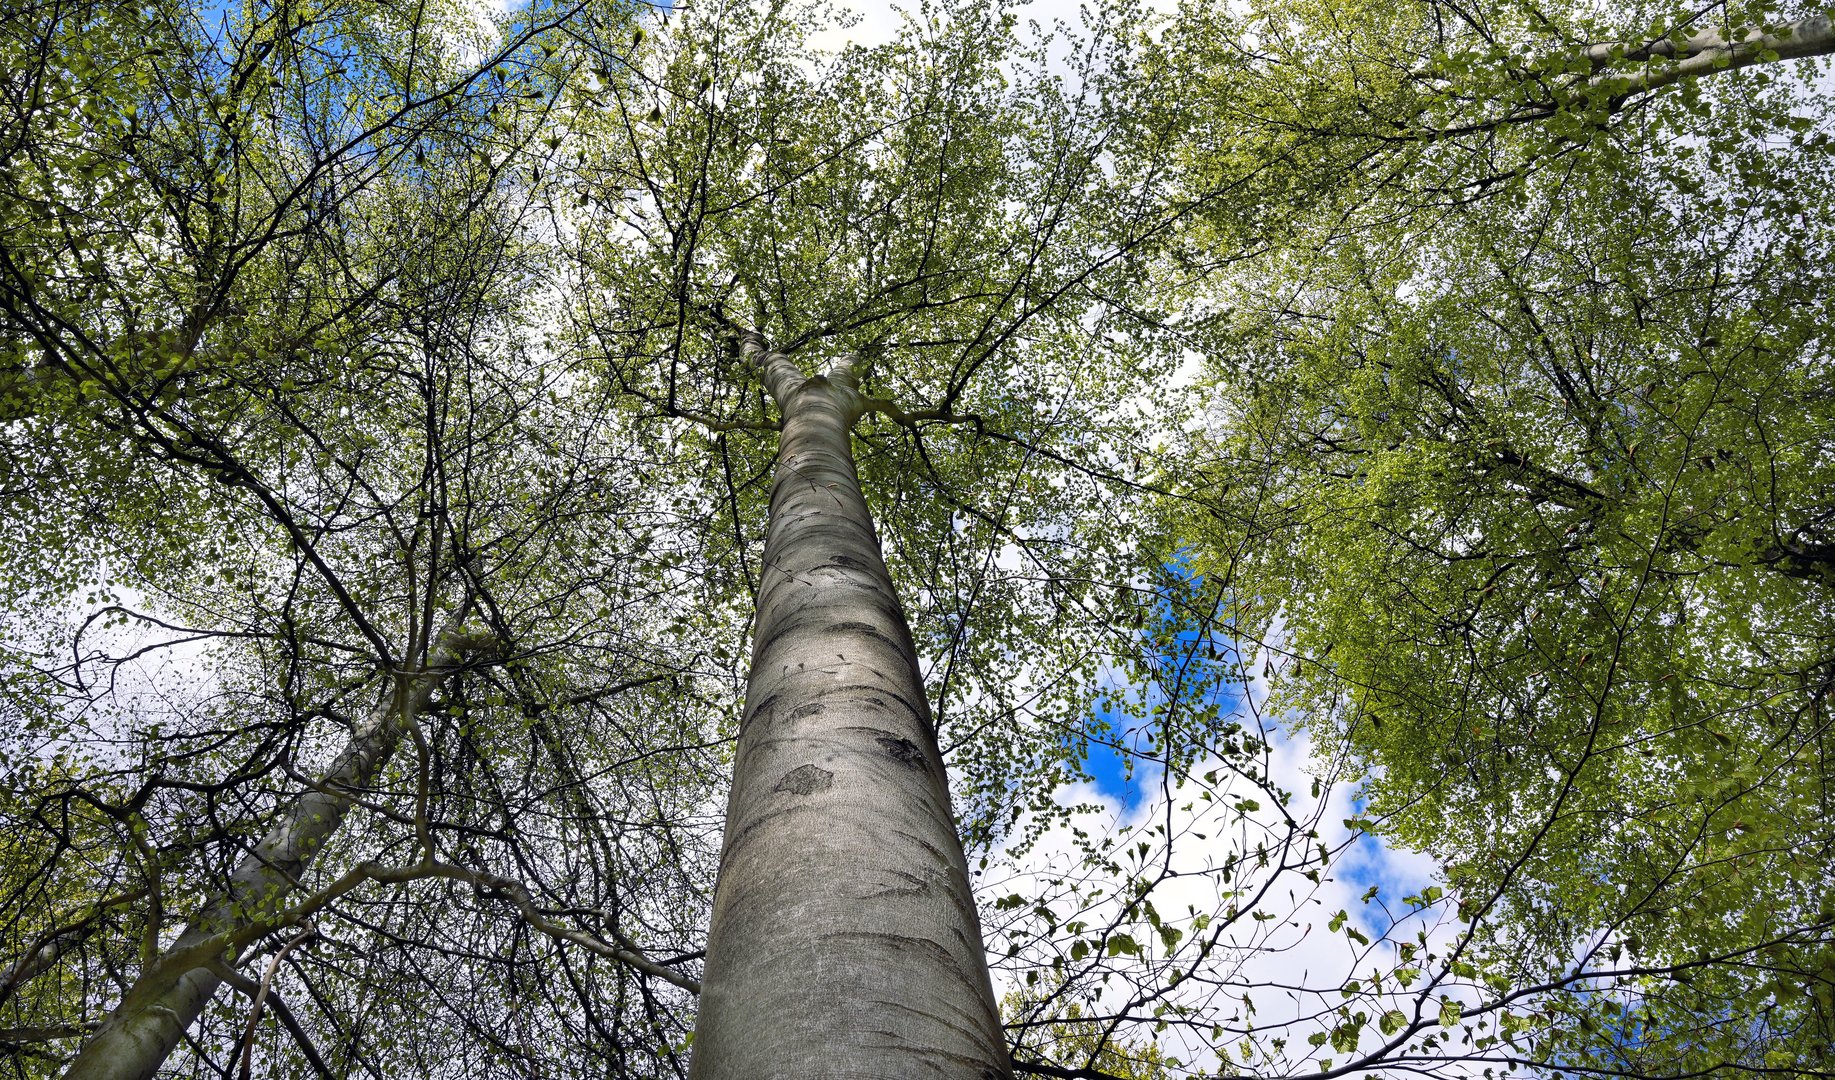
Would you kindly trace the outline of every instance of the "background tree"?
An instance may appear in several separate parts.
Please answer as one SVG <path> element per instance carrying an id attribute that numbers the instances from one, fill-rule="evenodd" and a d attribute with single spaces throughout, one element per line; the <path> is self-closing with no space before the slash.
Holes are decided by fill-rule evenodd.
<path id="1" fill-rule="evenodd" d="M 1826 731 L 1830 623 L 1824 498 L 1830 413 L 1822 386 L 1828 353 L 1826 101 L 1801 82 L 1760 71 L 1695 82 L 1672 57 L 1772 32 L 1794 12 L 1622 12 L 1560 26 L 1525 8 L 1470 14 L 1424 5 L 1346 29 L 1297 6 L 1266 16 L 1284 49 L 1317 55 L 1306 102 L 1342 100 L 1301 135 L 1364 170 L 1332 216 L 1288 220 L 1280 257 L 1229 280 L 1231 310 L 1205 328 L 1218 376 L 1220 436 L 1201 496 L 1214 512 L 1205 567 L 1247 595 L 1241 627 L 1282 663 L 1275 693 L 1324 747 L 1354 749 L 1370 813 L 1387 835 L 1432 852 L 1444 867 L 1491 1002 L 1562 984 L 1537 1016 L 1509 1013 L 1498 1059 L 1659 1076 L 1701 1069 L 1828 1068 L 1830 881 L 1817 851 L 1827 846 Z M 1329 89 L 1335 75 L 1418 104 L 1380 118 Z M 1440 52 L 1424 70 L 1388 60 L 1377 42 L 1432 39 Z M 1811 42 L 1828 24 L 1813 18 L 1779 40 Z"/>
<path id="2" fill-rule="evenodd" d="M 37 830 L 20 898 L 120 884 L 104 925 L 33 976 L 80 992 L 15 994 L 20 1024 L 54 1040 L 88 1028 L 126 990 L 129 1010 L 145 1014 L 180 974 L 205 997 L 219 979 L 252 991 L 262 971 L 253 941 L 311 918 L 314 947 L 283 950 L 287 977 L 263 996 L 306 1066 L 328 1071 L 428 1060 L 438 1044 L 375 1039 L 367 1019 L 403 1014 L 432 1034 L 422 1002 L 448 1000 L 446 1060 L 501 1062 L 564 1053 L 570 1032 L 644 1029 L 628 1053 L 666 1060 L 679 1042 L 646 987 L 622 976 L 537 982 L 528 975 L 560 934 L 579 933 L 603 964 L 637 957 L 623 929 L 666 927 L 697 908 L 691 886 L 644 904 L 643 875 L 692 873 L 694 843 L 654 834 L 693 825 L 694 812 L 669 796 L 671 774 L 716 740 L 668 722 L 631 723 L 628 698 L 659 690 L 682 668 L 634 652 L 629 617 L 665 615 L 671 605 L 635 602 L 655 588 L 570 551 L 627 507 L 619 442 L 551 398 L 570 374 L 536 354 L 524 291 L 540 282 L 527 193 L 505 183 L 509 152 L 540 123 L 538 21 L 483 41 L 521 76 L 515 83 L 453 58 L 478 30 L 470 12 L 423 11 L 418 22 L 360 5 L 314 12 L 253 8 L 214 28 L 183 9 L 92 7 L 7 24 L 22 67 L 44 76 L 12 115 L 22 166 L 10 173 L 6 331 L 30 391 L 10 432 L 9 487 L 30 494 L 29 512 L 9 516 L 16 716 L 7 766 L 22 781 L 60 747 L 72 757 L 59 782 L 27 785 L 20 816 Z M 443 626 L 468 610 L 500 674 L 449 687 L 418 715 L 389 707 Z M 364 810 L 326 849 L 249 849 L 289 815 L 326 815 L 325 799 Z M 227 1002 L 191 1044 L 204 1057 L 232 1057 L 257 1029 Z M 131 1053 L 100 1053 L 98 1068 L 149 1073 L 170 1050 L 183 1024 Z M 174 964 L 173 931 L 210 910 L 218 948 Z M 134 678 L 133 667 L 164 648 L 185 650 L 191 685 Z M 594 911 L 582 932 L 546 920 L 531 895 L 587 883 L 556 909 Z M 450 916 L 469 909 L 488 924 L 513 915 L 501 950 L 457 933 Z M 504 1023 L 531 1004 L 503 988 L 550 984 L 566 1006 Z M 128 71 L 113 98 L 67 82 L 73 73 Z M 92 582 L 85 626 L 63 625 L 74 582 Z M 108 820 L 114 848 L 67 825 L 83 814 Z M 366 768 L 339 775 L 332 759 L 344 746 L 365 746 Z M 246 894 L 250 870 L 265 888 L 297 879 L 304 896 Z M 562 773 L 534 790 L 519 778 L 539 760 Z M 28 907 L 19 942 L 25 954 L 47 911 Z M 554 886 L 511 879 L 532 865 L 557 873 Z M 563 856 L 599 862 L 601 875 L 570 875 Z M 418 750 L 411 765 L 385 763 L 404 739 Z M 680 751 L 665 769 L 644 764 L 661 745 Z M 386 1001 L 362 1000 L 379 978 L 398 992 Z M 609 761 L 632 762 L 613 783 L 599 780 Z M 515 748 L 481 770 L 481 747 Z M 77 183 L 104 165 L 120 182 Z M 457 957 L 501 956 L 483 973 Z M 693 981 L 654 967 L 641 981 Z M 40 597 L 43 636 L 23 612 Z M 648 835 L 618 843 L 616 822 Z M 392 949 L 421 944 L 409 965 Z M 592 721 L 556 730 L 553 716 Z"/>

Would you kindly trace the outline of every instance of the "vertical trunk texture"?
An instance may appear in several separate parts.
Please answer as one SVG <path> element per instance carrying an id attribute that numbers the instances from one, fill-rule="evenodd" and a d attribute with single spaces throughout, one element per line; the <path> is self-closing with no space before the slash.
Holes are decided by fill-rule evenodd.
<path id="1" fill-rule="evenodd" d="M 224 981 L 205 966 L 223 958 L 206 944 L 218 934 L 246 926 L 281 907 L 306 868 L 343 821 L 352 803 L 346 792 L 369 787 L 398 744 L 408 718 L 419 716 L 448 672 L 460 663 L 462 612 L 435 641 L 421 673 L 402 681 L 392 696 L 370 714 L 314 789 L 298 797 L 232 874 L 229 891 L 207 903 L 171 946 L 145 968 L 118 1006 L 83 1046 L 65 1073 L 65 1080 L 146 1080 L 154 1075 Z"/>
<path id="2" fill-rule="evenodd" d="M 691 1068 L 694 1080 L 761 1080 L 766 1077 L 990 1080 L 1011 1074 L 942 763 L 908 625 L 888 574 L 851 456 L 850 429 L 860 410 L 851 373 L 806 379 L 780 354 L 765 355 L 756 335 L 747 335 L 747 354 L 761 366 L 783 419 L 759 594 L 745 716 L 738 741 Z"/>

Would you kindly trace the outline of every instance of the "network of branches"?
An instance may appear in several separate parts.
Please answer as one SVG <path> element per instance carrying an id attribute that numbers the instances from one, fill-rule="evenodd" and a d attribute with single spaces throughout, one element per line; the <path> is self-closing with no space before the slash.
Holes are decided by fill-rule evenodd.
<path id="1" fill-rule="evenodd" d="M 623 2 L 12 0 L 0 24 L 0 1052 L 6 1076 L 59 1076 L 120 1008 L 192 992 L 202 1013 L 159 1067 L 172 1076 L 687 1077 L 780 425 L 741 332 L 815 373 L 842 356 L 866 369 L 853 453 L 921 664 L 1016 1073 L 1055 1077 L 1835 1075 L 1835 801 L 1829 763 L 1835 667 L 1835 292 L 1829 14 L 1810 5 L 1602 2 L 1569 12 L 1510 2 L 1283 0 L 1162 10 L 1123 0 L 1066 13 L 941 0 L 862 20 L 825 4 Z"/>

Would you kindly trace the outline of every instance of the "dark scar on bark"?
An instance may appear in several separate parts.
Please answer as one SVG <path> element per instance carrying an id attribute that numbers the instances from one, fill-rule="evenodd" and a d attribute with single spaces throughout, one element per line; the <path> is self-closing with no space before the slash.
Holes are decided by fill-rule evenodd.
<path id="1" fill-rule="evenodd" d="M 833 773 L 811 764 L 804 764 L 786 773 L 774 787 L 774 791 L 785 791 L 800 795 L 807 795 L 832 787 Z"/>
<path id="2" fill-rule="evenodd" d="M 923 752 L 917 745 L 904 738 L 881 736 L 876 738 L 876 742 L 891 756 L 902 764 L 915 768 L 923 768 L 925 764 Z"/>
<path id="3" fill-rule="evenodd" d="M 790 714 L 791 718 L 798 718 L 822 712 L 825 707 L 822 703 L 807 703 L 797 708 Z"/>

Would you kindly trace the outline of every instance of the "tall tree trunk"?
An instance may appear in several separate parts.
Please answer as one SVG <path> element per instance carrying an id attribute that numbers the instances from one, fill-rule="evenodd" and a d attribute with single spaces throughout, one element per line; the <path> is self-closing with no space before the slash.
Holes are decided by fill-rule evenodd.
<path id="1" fill-rule="evenodd" d="M 851 368 L 810 379 L 749 333 L 742 346 L 764 377 L 783 419 L 757 609 L 746 709 L 738 740 L 691 1069 L 696 1080 L 798 1077 L 997 1078 L 1011 1073 L 944 771 L 907 622 L 888 574 L 851 456 L 850 429 L 862 409 Z"/>
<path id="2" fill-rule="evenodd" d="M 370 714 L 316 786 L 295 800 L 232 875 L 228 891 L 207 904 L 172 944 L 144 969 L 113 1012 L 83 1046 L 66 1071 L 64 1080 L 145 1080 L 155 1075 L 224 980 L 206 966 L 224 958 L 208 943 L 223 932 L 246 926 L 280 908 L 309 864 L 344 820 L 353 801 L 348 793 L 369 787 L 397 746 L 409 720 L 419 716 L 446 675 L 461 663 L 465 640 L 459 629 L 469 604 L 455 615 L 430 649 L 421 673 L 398 681 L 395 691 Z"/>

